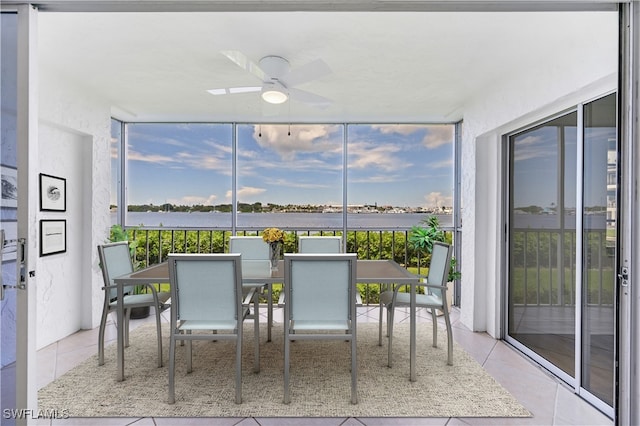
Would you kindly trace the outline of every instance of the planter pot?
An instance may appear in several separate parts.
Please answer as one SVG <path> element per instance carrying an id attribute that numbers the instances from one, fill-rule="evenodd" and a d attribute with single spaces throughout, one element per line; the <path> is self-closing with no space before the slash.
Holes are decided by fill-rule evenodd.
<path id="1" fill-rule="evenodd" d="M 139 307 L 135 307 L 131 309 L 130 318 L 131 319 L 142 319 L 147 318 L 150 314 L 150 307 L 148 306 L 143 306 Z"/>

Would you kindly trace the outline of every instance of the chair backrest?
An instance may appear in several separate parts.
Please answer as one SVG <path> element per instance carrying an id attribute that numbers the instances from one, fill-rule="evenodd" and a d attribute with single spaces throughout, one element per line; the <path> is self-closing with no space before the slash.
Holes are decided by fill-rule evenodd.
<path id="1" fill-rule="evenodd" d="M 236 321 L 240 317 L 242 298 L 242 281 L 241 258 L 240 254 L 170 254 L 168 258 L 172 306 L 172 324 L 179 320 L 216 321 Z"/>
<path id="2" fill-rule="evenodd" d="M 253 276 L 269 276 L 271 267 L 270 262 L 269 245 L 263 240 L 261 236 L 231 236 L 229 242 L 229 253 L 238 253 L 242 255 L 242 267 L 243 275 L 250 277 Z"/>
<path id="3" fill-rule="evenodd" d="M 103 279 L 105 286 L 112 286 L 114 278 L 134 271 L 128 241 L 121 241 L 98 246 L 99 259 L 102 271 Z M 107 290 L 109 301 L 117 297 L 117 289 L 114 287 Z M 125 287 L 125 294 L 131 291 L 132 287 Z"/>
<path id="4" fill-rule="evenodd" d="M 427 283 L 437 285 L 446 286 L 449 274 L 452 246 L 439 242 L 434 242 L 431 254 L 431 259 L 427 279 Z M 431 292 L 436 294 L 439 297 L 441 297 L 441 291 L 436 289 L 431 289 Z"/>
<path id="5" fill-rule="evenodd" d="M 300 236 L 298 250 L 299 253 L 342 253 L 342 238 L 339 236 Z"/>
<path id="6" fill-rule="evenodd" d="M 355 318 L 356 266 L 357 255 L 353 253 L 346 254 L 285 254 L 285 269 L 284 273 L 286 297 L 285 305 L 288 309 L 289 319 L 301 321 L 310 321 L 320 323 L 330 321 L 343 321 Z"/>

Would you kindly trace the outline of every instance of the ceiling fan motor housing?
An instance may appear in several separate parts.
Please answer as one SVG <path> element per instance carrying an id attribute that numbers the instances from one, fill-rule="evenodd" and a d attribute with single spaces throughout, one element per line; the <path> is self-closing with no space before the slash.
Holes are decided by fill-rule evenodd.
<path id="1" fill-rule="evenodd" d="M 280 80 L 282 77 L 288 73 L 290 69 L 290 65 L 288 61 L 282 57 L 276 56 L 266 56 L 261 59 L 259 63 L 261 69 L 272 79 Z"/>

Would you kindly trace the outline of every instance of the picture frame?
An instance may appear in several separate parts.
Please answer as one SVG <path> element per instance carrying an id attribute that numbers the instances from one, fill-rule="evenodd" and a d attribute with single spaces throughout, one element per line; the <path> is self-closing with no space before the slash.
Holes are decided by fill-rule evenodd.
<path id="1" fill-rule="evenodd" d="M 17 168 L 5 165 L 0 165 L 1 183 L 1 207 L 3 208 L 17 209 L 18 192 L 17 185 Z"/>
<path id="2" fill-rule="evenodd" d="M 66 179 L 42 173 L 40 173 L 40 211 L 57 211 L 62 212 L 66 211 Z"/>
<path id="3" fill-rule="evenodd" d="M 44 219 L 40 221 L 40 257 L 45 256 L 62 253 L 66 252 L 66 220 L 58 220 Z"/>
<path id="4" fill-rule="evenodd" d="M 4 232 L 4 246 L 0 248 L 2 255 L 2 263 L 10 262 L 16 260 L 17 256 L 17 220 L 3 220 L 1 225 Z"/>

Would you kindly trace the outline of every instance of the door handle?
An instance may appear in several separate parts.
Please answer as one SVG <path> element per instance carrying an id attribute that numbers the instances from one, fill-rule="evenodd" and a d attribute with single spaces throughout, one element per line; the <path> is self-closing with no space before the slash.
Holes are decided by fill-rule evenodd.
<path id="1" fill-rule="evenodd" d="M 618 274 L 618 278 L 621 280 L 621 284 L 623 287 L 627 287 L 629 283 L 628 284 L 629 272 L 629 268 L 625 266 L 621 268 L 621 272 L 622 273 Z"/>

